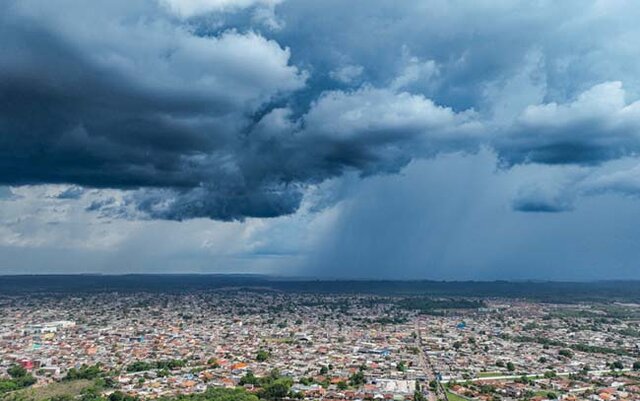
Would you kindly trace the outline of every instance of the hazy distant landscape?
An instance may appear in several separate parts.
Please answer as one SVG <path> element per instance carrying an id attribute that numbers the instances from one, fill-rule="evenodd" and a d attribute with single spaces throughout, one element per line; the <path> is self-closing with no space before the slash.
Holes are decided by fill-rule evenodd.
<path id="1" fill-rule="evenodd" d="M 407 280 L 401 281 L 379 280 L 326 280 L 302 278 L 288 278 L 259 275 L 190 275 L 186 274 L 155 275 L 36 275 L 0 276 L 0 294 L 21 294 L 125 292 L 188 293 L 224 289 L 275 291 L 290 293 L 347 294 L 361 294 L 405 296 L 493 298 L 516 298 L 550 302 L 566 302 L 593 301 L 612 302 L 617 301 L 640 302 L 640 281 L 555 282 L 527 281 L 458 281 Z"/>

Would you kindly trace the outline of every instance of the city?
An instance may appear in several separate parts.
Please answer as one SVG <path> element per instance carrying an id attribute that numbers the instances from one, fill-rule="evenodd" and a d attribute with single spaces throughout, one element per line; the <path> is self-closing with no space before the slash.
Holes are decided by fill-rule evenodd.
<path id="1" fill-rule="evenodd" d="M 640 398 L 640 303 L 589 303 L 561 304 L 498 298 L 444 298 L 346 294 L 295 293 L 264 289 L 228 289 L 173 294 L 111 293 L 1 297 L 0 343 L 3 397 L 9 400 L 35 399 L 39 388 L 82 399 L 130 397 L 140 400 L 202 394 L 213 389 L 232 389 L 264 399 L 345 400 L 545 400 L 552 399 L 605 401 Z M 19 388 L 20 376 L 34 381 Z"/>

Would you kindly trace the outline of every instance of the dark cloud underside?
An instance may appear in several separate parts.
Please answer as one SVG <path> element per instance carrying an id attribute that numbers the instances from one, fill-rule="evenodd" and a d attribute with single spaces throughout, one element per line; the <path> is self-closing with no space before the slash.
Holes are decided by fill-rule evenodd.
<path id="1" fill-rule="evenodd" d="M 67 183 L 89 188 L 115 188 L 129 191 L 124 204 L 101 201 L 88 209 L 110 211 L 118 215 L 177 220 L 199 217 L 225 220 L 286 215 L 298 210 L 307 187 L 352 171 L 363 176 L 398 172 L 413 160 L 450 152 L 474 152 L 483 147 L 493 148 L 505 168 L 523 164 L 596 166 L 636 154 L 640 148 L 640 107 L 636 74 L 640 61 L 630 50 L 637 32 L 631 16 L 639 14 L 636 5 L 624 11 L 595 2 L 567 2 L 562 5 L 482 2 L 472 5 L 411 2 L 402 5 L 384 1 L 355 1 L 344 14 L 342 2 L 256 2 L 222 8 L 195 1 L 182 4 L 148 1 L 132 4 L 123 0 L 90 7 L 75 2 L 5 1 L 0 7 L 0 166 L 0 185 Z M 512 204 L 517 211 L 570 211 L 573 195 L 524 192 Z M 82 188 L 58 196 L 70 199 L 81 197 Z M 630 28 L 625 33 L 610 27 L 613 20 Z"/>

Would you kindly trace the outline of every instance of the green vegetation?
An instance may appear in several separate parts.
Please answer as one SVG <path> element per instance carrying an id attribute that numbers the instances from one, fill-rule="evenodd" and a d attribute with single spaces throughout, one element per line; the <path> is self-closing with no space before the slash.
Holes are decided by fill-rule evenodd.
<path id="1" fill-rule="evenodd" d="M 555 346 L 565 348 L 569 348 L 573 350 L 588 353 L 599 353 L 606 354 L 625 355 L 628 353 L 623 350 L 605 347 L 588 345 L 586 344 L 566 344 L 560 341 L 550 339 L 542 337 L 518 336 L 511 339 L 516 342 L 527 343 L 537 343 L 546 346 Z"/>
<path id="2" fill-rule="evenodd" d="M 486 378 L 502 376 L 504 374 L 501 372 L 479 372 L 478 375 L 479 378 Z"/>
<path id="3" fill-rule="evenodd" d="M 461 396 L 450 391 L 447 391 L 447 397 L 449 401 L 468 401 L 467 399 Z"/>
<path id="4" fill-rule="evenodd" d="M 603 303 L 598 305 L 597 304 L 597 309 L 583 310 L 585 309 L 561 309 L 553 311 L 549 314 L 551 317 L 564 318 L 591 318 L 598 322 L 607 322 L 612 320 L 610 319 L 627 320 L 634 320 L 640 317 L 640 314 L 637 308 L 607 303 Z M 626 328 L 622 334 L 632 336 L 638 336 L 639 333 L 635 330 Z"/>
<path id="5" fill-rule="evenodd" d="M 13 391 L 28 387 L 34 384 L 36 380 L 32 375 L 27 372 L 25 368 L 20 365 L 15 364 L 8 368 L 7 371 L 10 377 L 9 379 L 0 379 L 0 394 L 2 394 Z"/>
<path id="6" fill-rule="evenodd" d="M 290 395 L 290 389 L 293 384 L 293 380 L 291 378 L 280 375 L 279 371 L 274 369 L 267 377 L 256 377 L 252 372 L 248 372 L 245 376 L 242 377 L 239 384 L 241 385 L 250 384 L 260 388 L 258 395 L 261 399 L 274 400 L 284 398 Z"/>
<path id="7" fill-rule="evenodd" d="M 186 366 L 186 362 L 182 360 L 177 360 L 164 360 L 152 362 L 138 361 L 131 364 L 126 368 L 127 372 L 137 372 L 155 369 L 161 369 L 174 370 Z"/>
<path id="8" fill-rule="evenodd" d="M 559 351 L 559 355 L 567 358 L 571 358 L 573 357 L 573 353 L 571 350 L 567 349 L 562 349 Z"/>
<path id="9" fill-rule="evenodd" d="M 108 401 L 139 401 L 138 397 L 134 397 L 119 391 L 117 391 L 111 394 L 107 398 Z M 104 398 L 99 398 L 94 401 L 102 401 L 103 399 Z"/>
<path id="10" fill-rule="evenodd" d="M 408 310 L 417 310 L 424 314 L 440 315 L 444 314 L 444 311 L 450 309 L 476 309 L 487 306 L 483 301 L 470 300 L 466 299 L 435 299 L 428 297 L 409 297 L 400 300 L 396 303 L 400 308 Z"/>
<path id="11" fill-rule="evenodd" d="M 27 375 L 27 371 L 23 366 L 16 364 L 14 364 L 7 369 L 7 373 L 13 378 L 23 377 Z"/>
<path id="12" fill-rule="evenodd" d="M 259 350 L 256 356 L 256 360 L 259 362 L 263 362 L 270 358 L 270 353 L 264 350 Z"/>
<path id="13" fill-rule="evenodd" d="M 359 386 L 365 384 L 365 379 L 364 374 L 360 369 L 359 371 L 351 375 L 349 379 L 349 384 L 353 386 Z"/>
<path id="14" fill-rule="evenodd" d="M 80 380 L 82 379 L 87 380 L 93 380 L 99 377 L 103 374 L 102 370 L 99 365 L 90 365 L 92 366 L 82 365 L 79 369 L 73 368 L 69 369 L 64 379 L 65 381 Z"/>
<path id="15" fill-rule="evenodd" d="M 68 399 L 74 399 L 80 396 L 93 386 L 93 382 L 86 380 L 76 380 L 74 381 L 69 381 L 54 383 L 46 386 L 34 388 L 32 387 L 22 389 L 6 395 L 1 399 L 8 401 L 42 401 L 49 400 L 60 401 Z M 83 396 L 81 400 L 86 401 L 90 399 Z"/>
<path id="16" fill-rule="evenodd" d="M 428 399 L 421 390 L 421 386 L 419 381 L 417 379 L 415 383 L 415 388 L 413 401 L 427 401 Z"/>
<path id="17" fill-rule="evenodd" d="M 381 317 L 371 320 L 373 319 L 366 319 L 364 320 L 368 323 L 390 324 L 402 324 L 407 322 L 408 318 L 405 316 L 392 316 L 394 317 L 384 316 L 386 317 Z"/>
<path id="18" fill-rule="evenodd" d="M 249 393 L 243 389 L 239 388 L 234 389 L 220 388 L 209 388 L 206 392 L 202 393 L 187 395 L 181 395 L 174 398 L 161 398 L 160 401 L 257 401 L 259 400 L 257 396 Z M 112 401 L 120 401 L 118 400 L 109 400 Z"/>

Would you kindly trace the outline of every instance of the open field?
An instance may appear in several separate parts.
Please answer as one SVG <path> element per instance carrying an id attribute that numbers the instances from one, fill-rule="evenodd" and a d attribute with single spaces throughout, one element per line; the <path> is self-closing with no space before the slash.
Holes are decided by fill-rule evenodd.
<path id="1" fill-rule="evenodd" d="M 22 401 L 41 401 L 51 399 L 55 397 L 66 396 L 74 397 L 80 395 L 82 391 L 90 387 L 94 382 L 87 380 L 75 380 L 73 381 L 59 382 L 39 387 L 32 387 L 5 394 L 2 398 L 3 401 L 19 400 Z"/>
<path id="2" fill-rule="evenodd" d="M 448 391 L 447 393 L 447 397 L 449 401 L 468 401 L 467 399 L 463 397 L 452 392 Z"/>
<path id="3" fill-rule="evenodd" d="M 503 373 L 501 372 L 479 372 L 478 375 L 479 378 L 490 378 L 499 376 L 503 376 Z"/>

